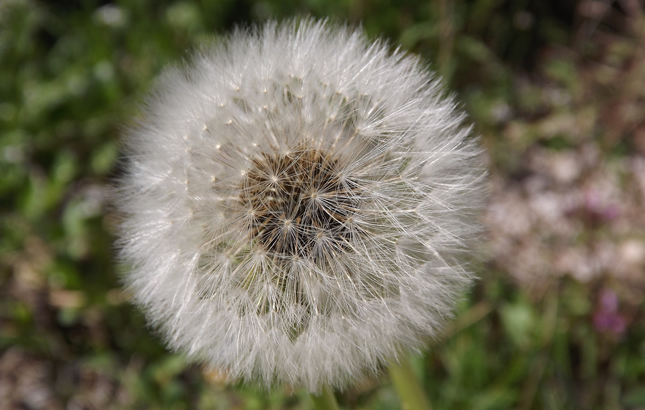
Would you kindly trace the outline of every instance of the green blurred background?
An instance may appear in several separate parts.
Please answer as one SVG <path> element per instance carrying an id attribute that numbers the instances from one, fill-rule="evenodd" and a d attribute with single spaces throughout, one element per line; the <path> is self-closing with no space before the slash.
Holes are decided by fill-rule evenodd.
<path id="1" fill-rule="evenodd" d="M 435 409 L 645 409 L 645 319 L 641 308 L 645 291 L 645 68 L 643 1 L 637 0 L 444 0 L 428 1 L 398 0 L 188 0 L 184 1 L 0 0 L 0 409 L 306 409 L 313 405 L 305 392 L 281 388 L 268 394 L 252 386 L 227 386 L 219 375 L 167 352 L 120 288 L 113 246 L 116 215 L 110 203 L 110 186 L 119 175 L 119 140 L 123 129 L 132 123 L 143 96 L 163 67 L 188 57 L 191 50 L 240 24 L 309 15 L 360 24 L 371 38 L 386 38 L 394 45 L 421 55 L 462 103 L 482 137 L 491 170 L 491 197 L 484 220 L 489 234 L 476 270 L 480 280 L 461 303 L 455 321 L 427 351 L 411 359 Z M 385 373 L 337 394 L 341 406 L 350 409 L 399 409 L 400 403 Z"/>

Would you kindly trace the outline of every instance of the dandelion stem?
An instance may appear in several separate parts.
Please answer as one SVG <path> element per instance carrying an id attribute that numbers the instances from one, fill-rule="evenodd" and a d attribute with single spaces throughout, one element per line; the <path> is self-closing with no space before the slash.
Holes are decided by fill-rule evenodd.
<path id="1" fill-rule="evenodd" d="M 398 363 L 392 362 L 389 366 L 389 373 L 392 381 L 402 403 L 401 409 L 405 410 L 431 410 L 431 405 L 413 371 L 412 367 L 408 358 L 404 356 Z"/>
<path id="2" fill-rule="evenodd" d="M 333 391 L 328 388 L 325 384 L 320 395 L 311 395 L 316 410 L 339 410 Z"/>

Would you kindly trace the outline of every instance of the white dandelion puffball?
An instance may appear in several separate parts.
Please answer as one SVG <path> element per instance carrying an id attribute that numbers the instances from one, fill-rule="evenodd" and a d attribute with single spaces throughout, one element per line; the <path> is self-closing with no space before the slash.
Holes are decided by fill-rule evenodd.
<path id="1" fill-rule="evenodd" d="M 383 42 L 369 42 L 361 32 L 311 20 L 266 24 L 251 30 L 240 30 L 195 56 L 190 65 L 165 72 L 150 97 L 140 125 L 126 136 L 127 174 L 121 181 L 121 257 L 130 267 L 124 281 L 153 326 L 160 331 L 171 348 L 226 373 L 231 380 L 259 381 L 266 386 L 285 383 L 318 392 L 323 384 L 341 388 L 410 350 L 419 348 L 439 332 L 471 277 L 462 260 L 480 229 L 475 219 L 482 205 L 482 188 L 485 178 L 477 144 L 453 100 L 443 93 L 437 80 L 416 59 L 400 51 L 390 52 Z"/>

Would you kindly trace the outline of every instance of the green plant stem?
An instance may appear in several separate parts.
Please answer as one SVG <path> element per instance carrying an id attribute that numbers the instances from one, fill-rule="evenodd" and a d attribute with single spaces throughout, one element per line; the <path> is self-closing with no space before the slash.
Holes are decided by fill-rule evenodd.
<path id="1" fill-rule="evenodd" d="M 330 390 L 328 386 L 324 386 L 320 395 L 311 395 L 316 410 L 339 410 L 338 403 L 337 405 L 336 399 L 332 390 Z"/>
<path id="2" fill-rule="evenodd" d="M 389 366 L 389 371 L 390 377 L 398 394 L 401 401 L 401 408 L 404 410 L 431 410 L 431 405 L 414 373 L 408 358 L 404 356 L 399 363 L 392 362 Z"/>

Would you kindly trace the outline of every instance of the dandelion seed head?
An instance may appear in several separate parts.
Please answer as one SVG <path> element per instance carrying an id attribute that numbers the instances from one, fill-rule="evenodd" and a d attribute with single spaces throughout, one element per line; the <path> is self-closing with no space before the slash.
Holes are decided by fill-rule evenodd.
<path id="1" fill-rule="evenodd" d="M 121 228 L 120 255 L 132 267 L 124 277 L 137 302 L 173 349 L 226 372 L 230 378 L 261 382 L 267 386 L 285 382 L 317 392 L 324 383 L 340 388 L 378 370 L 379 366 L 406 351 L 419 348 L 440 331 L 471 276 L 463 259 L 480 229 L 476 219 L 482 203 L 484 174 L 477 144 L 453 100 L 442 91 L 437 80 L 415 58 L 396 51 L 391 53 L 383 42 L 369 42 L 361 32 L 307 19 L 299 22 L 269 23 L 249 31 L 239 30 L 218 44 L 197 54 L 188 67 L 166 71 L 149 99 L 142 124 L 126 136 L 128 172 L 121 182 L 120 206 L 125 218 Z"/>

